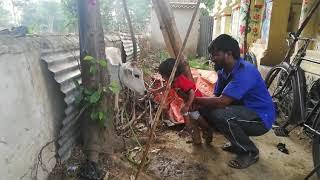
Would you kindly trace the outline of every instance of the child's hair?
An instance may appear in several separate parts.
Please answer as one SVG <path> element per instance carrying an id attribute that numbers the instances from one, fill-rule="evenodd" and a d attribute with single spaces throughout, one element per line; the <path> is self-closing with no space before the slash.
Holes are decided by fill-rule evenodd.
<path id="1" fill-rule="evenodd" d="M 158 69 L 158 70 L 162 77 L 163 76 L 164 76 L 168 78 L 170 77 L 172 71 L 176 60 L 173 58 L 169 58 L 167 59 L 161 63 Z M 179 62 L 179 64 L 176 71 L 175 76 L 176 77 L 182 74 L 183 72 L 183 68 L 181 64 Z"/>

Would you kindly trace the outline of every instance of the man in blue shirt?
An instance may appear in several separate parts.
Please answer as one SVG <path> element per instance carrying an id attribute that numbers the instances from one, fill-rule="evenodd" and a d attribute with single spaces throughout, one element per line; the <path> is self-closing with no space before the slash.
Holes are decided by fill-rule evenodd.
<path id="1" fill-rule="evenodd" d="M 223 34 L 212 41 L 208 48 L 208 50 L 212 57 L 212 60 L 218 70 L 218 80 L 214 92 L 214 96 L 210 97 L 199 97 L 193 101 L 201 106 L 200 114 L 207 119 L 210 125 L 219 130 L 230 142 L 225 144 L 221 149 L 238 155 L 234 160 L 229 161 L 228 165 L 234 168 L 241 169 L 246 168 L 258 161 L 259 156 L 259 151 L 255 145 L 248 136 L 259 136 L 264 134 L 270 130 L 275 119 L 275 112 L 274 105 L 264 82 L 259 72 L 256 67 L 240 58 L 240 51 L 238 42 L 229 35 Z"/>

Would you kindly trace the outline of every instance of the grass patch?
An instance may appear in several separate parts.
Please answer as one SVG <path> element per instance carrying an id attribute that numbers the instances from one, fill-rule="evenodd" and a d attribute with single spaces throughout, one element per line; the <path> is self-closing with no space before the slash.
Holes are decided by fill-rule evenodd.
<path id="1" fill-rule="evenodd" d="M 206 58 L 203 57 L 199 58 L 198 58 L 194 56 L 188 56 L 187 59 L 188 62 L 190 67 L 198 69 L 208 70 L 212 70 L 212 68 L 210 68 L 208 63 L 207 62 Z M 169 53 L 165 51 L 160 51 L 162 52 L 159 52 L 158 56 L 161 61 L 162 62 L 168 58 L 170 58 L 170 57 Z"/>
<path id="2" fill-rule="evenodd" d="M 190 67 L 198 69 L 209 70 L 211 69 L 208 64 L 205 58 L 198 58 L 194 57 L 190 56 L 192 57 L 189 56 L 188 58 L 188 62 Z"/>
<path id="3" fill-rule="evenodd" d="M 161 61 L 162 62 L 166 60 L 167 58 L 171 58 L 170 57 L 169 53 L 165 51 L 161 51 L 159 54 L 159 58 Z"/>

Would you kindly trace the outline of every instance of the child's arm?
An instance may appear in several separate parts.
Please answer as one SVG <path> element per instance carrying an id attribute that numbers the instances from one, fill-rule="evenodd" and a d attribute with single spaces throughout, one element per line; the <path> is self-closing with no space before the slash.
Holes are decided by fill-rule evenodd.
<path id="1" fill-rule="evenodd" d="M 182 113 L 184 113 L 188 112 L 193 102 L 195 95 L 195 91 L 192 89 L 190 89 L 188 93 L 188 97 L 187 101 L 186 101 L 184 106 L 181 110 Z"/>

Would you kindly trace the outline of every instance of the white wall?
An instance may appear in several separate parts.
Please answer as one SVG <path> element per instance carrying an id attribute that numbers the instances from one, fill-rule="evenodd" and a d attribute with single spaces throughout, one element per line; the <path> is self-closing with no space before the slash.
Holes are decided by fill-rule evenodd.
<path id="1" fill-rule="evenodd" d="M 1 179 L 6 180 L 31 179 L 31 173 L 41 147 L 56 136 L 58 130 L 63 116 L 63 111 L 65 107 L 63 100 L 63 96 L 60 92 L 58 86 L 53 79 L 52 75 L 48 71 L 45 65 L 40 59 L 40 52 L 41 38 L 12 38 L 0 37 L 0 132 L 0 169 Z M 51 144 L 44 152 L 43 160 L 49 171 L 55 164 L 55 145 Z M 44 179 L 46 175 L 39 167 L 39 179 Z"/>
<path id="2" fill-rule="evenodd" d="M 187 9 L 179 8 L 174 8 L 172 9 L 174 14 L 175 20 L 180 36 L 183 42 L 192 17 L 193 11 L 196 9 L 185 8 Z M 161 30 L 160 31 L 160 26 L 155 12 L 153 8 L 151 16 L 151 47 L 157 49 L 165 49 L 165 45 Z M 184 51 L 186 55 L 196 55 L 197 46 L 198 42 L 200 25 L 199 16 L 200 13 L 198 13 L 193 25 L 188 41 L 186 45 L 185 51 Z"/>

